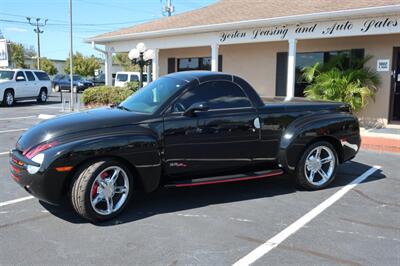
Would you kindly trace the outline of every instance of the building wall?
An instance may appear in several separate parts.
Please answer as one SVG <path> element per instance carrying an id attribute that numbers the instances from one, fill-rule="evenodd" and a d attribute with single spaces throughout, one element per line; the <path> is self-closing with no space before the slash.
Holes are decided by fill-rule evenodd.
<path id="1" fill-rule="evenodd" d="M 364 48 L 366 56 L 371 54 L 372 58 L 366 65 L 374 70 L 376 70 L 377 59 L 390 59 L 390 66 L 392 65 L 393 47 L 400 46 L 400 34 L 394 35 L 369 36 L 359 37 L 351 37 L 331 39 L 310 40 L 298 42 L 298 51 L 300 52 L 323 51 L 358 48 Z M 382 80 L 377 92 L 375 102 L 371 100 L 366 109 L 358 115 L 364 124 L 368 123 L 369 124 L 386 125 L 388 121 L 389 115 L 390 93 L 391 89 L 391 71 L 386 72 L 377 72 Z"/>
<path id="2" fill-rule="evenodd" d="M 220 46 L 219 52 L 223 57 L 223 71 L 241 76 L 250 82 L 262 96 L 275 96 L 276 56 L 278 52 L 284 52 L 288 50 L 288 42 L 270 42 L 263 43 L 224 45 Z M 328 39 L 306 40 L 299 40 L 297 44 L 297 52 L 312 52 L 342 50 L 364 48 L 366 55 L 373 55 L 372 59 L 368 63 L 369 68 L 376 69 L 377 59 L 390 59 L 390 64 L 392 64 L 392 59 L 393 47 L 400 46 L 400 34 L 393 35 L 368 36 L 358 37 L 345 37 Z M 371 101 L 365 110 L 358 115 L 366 123 L 371 123 L 386 124 L 389 116 L 390 90 L 391 71 L 378 73 L 381 78 L 381 84 L 377 93 L 375 102 Z M 172 49 L 160 50 L 160 75 L 167 75 L 167 60 L 171 57 L 179 58 L 184 57 L 197 57 L 210 56 L 211 52 L 211 47 L 195 47 L 191 48 Z"/>

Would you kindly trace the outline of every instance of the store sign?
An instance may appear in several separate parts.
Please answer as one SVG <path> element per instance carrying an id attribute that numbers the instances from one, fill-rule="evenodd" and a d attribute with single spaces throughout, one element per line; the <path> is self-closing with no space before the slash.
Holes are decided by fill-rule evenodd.
<path id="1" fill-rule="evenodd" d="M 5 39 L 0 39 L 0 67 L 8 67 L 8 56 L 7 47 L 7 43 Z"/>
<path id="2" fill-rule="evenodd" d="M 388 59 L 378 59 L 377 62 L 377 69 L 375 69 L 379 72 L 386 72 L 390 70 L 390 60 Z"/>
<path id="3" fill-rule="evenodd" d="M 400 16 L 387 16 L 385 17 L 378 17 L 339 21 L 325 22 L 320 22 L 292 25 L 279 25 L 263 28 L 257 28 L 220 32 L 218 42 L 222 44 L 227 43 L 255 42 L 260 41 L 273 41 L 293 39 L 302 39 L 321 38 L 368 35 L 379 34 L 400 33 Z"/>

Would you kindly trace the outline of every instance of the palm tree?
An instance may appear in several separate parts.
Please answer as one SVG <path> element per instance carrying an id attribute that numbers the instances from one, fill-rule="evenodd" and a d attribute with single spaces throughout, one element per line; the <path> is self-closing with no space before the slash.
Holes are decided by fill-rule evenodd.
<path id="1" fill-rule="evenodd" d="M 302 68 L 302 78 L 311 85 L 306 86 L 305 93 L 306 97 L 313 99 L 337 101 L 343 102 L 349 104 L 353 111 L 358 112 L 368 104 L 369 99 L 374 99 L 377 87 L 380 83 L 380 78 L 376 72 L 369 67 L 365 67 L 365 63 L 369 61 L 372 57 L 368 56 L 360 60 L 352 60 L 352 65 L 346 68 L 346 63 L 350 60 L 344 55 L 340 55 L 335 57 L 331 60 L 324 64 L 317 63 L 310 67 Z"/>

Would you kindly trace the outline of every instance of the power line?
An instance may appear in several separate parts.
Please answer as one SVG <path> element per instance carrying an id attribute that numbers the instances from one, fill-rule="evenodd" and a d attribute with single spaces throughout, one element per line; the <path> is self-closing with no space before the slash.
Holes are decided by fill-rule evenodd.
<path id="1" fill-rule="evenodd" d="M 37 58 L 37 67 L 40 71 L 40 34 L 44 33 L 43 29 L 42 31 L 41 28 L 41 27 L 45 27 L 47 23 L 48 19 L 46 19 L 45 18 L 44 23 L 39 22 L 41 21 L 41 18 L 37 18 L 36 17 L 35 22 L 31 22 L 31 18 L 30 17 L 26 17 L 27 20 L 30 25 L 35 27 L 34 31 L 37 35 L 37 47 L 38 51 Z"/>
<path id="2" fill-rule="evenodd" d="M 146 19 L 127 21 L 118 22 L 106 23 L 74 23 L 74 26 L 100 26 L 115 25 L 132 24 L 137 23 L 150 21 L 154 19 L 155 18 L 150 18 L 152 19 Z M 50 23 L 47 25 L 64 25 L 69 26 L 68 21 L 61 20 L 50 18 L 49 17 L 49 21 L 60 22 L 58 23 Z M 1 15 L 26 18 L 27 16 L 20 15 L 9 13 L 4 12 L 0 12 L 0 16 Z M 7 19 L 2 19 L 4 20 L 0 20 L 1 21 L 20 22 L 18 21 Z"/>
<path id="3" fill-rule="evenodd" d="M 79 26 L 78 24 L 78 31 L 81 32 L 100 32 L 106 30 L 112 30 L 116 28 L 99 27 L 97 27 L 98 29 L 95 27 Z M 15 24 L 22 24 L 27 25 L 29 24 L 25 21 L 21 21 L 5 19 L 0 19 L 0 22 Z M 54 24 L 48 23 L 46 26 L 50 27 L 54 29 L 64 29 L 68 28 L 68 25 L 66 24 Z"/>

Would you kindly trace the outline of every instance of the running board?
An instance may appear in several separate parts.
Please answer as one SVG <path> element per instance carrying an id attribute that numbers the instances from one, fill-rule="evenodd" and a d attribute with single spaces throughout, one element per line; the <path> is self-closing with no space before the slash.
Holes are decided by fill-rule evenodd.
<path id="1" fill-rule="evenodd" d="M 163 186 L 168 188 L 172 187 L 187 187 L 207 185 L 214 184 L 222 183 L 235 182 L 249 180 L 260 179 L 275 176 L 281 175 L 285 172 L 280 169 L 275 170 L 260 171 L 243 174 L 239 174 L 222 176 L 213 177 L 209 178 L 189 179 L 166 184 Z"/>

